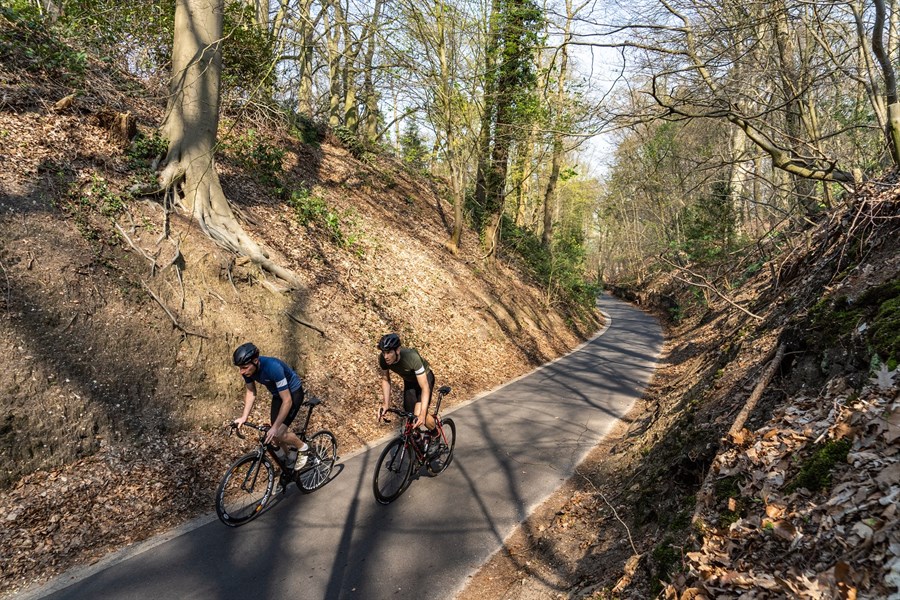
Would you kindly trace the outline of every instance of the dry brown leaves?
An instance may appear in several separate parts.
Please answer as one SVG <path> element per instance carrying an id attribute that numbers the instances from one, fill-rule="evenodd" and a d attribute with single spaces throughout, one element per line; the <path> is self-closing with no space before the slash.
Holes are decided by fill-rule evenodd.
<path id="1" fill-rule="evenodd" d="M 900 404 L 897 372 L 882 371 L 857 395 L 840 378 L 832 380 L 819 398 L 799 396 L 786 403 L 765 427 L 755 432 L 741 431 L 718 456 L 712 468 L 718 479 L 740 476 L 740 492 L 728 500 L 728 509 L 735 510 L 742 501 L 749 506 L 741 517 L 725 529 L 708 528 L 700 551 L 686 553 L 686 573 L 666 589 L 666 598 L 762 598 L 843 599 L 896 597 L 900 586 L 900 520 L 896 517 L 900 490 Z M 853 441 L 845 465 L 836 465 L 828 491 L 816 495 L 802 488 L 788 493 L 790 479 L 797 471 L 799 460 L 818 442 L 842 439 Z M 707 508 L 702 518 L 705 523 L 718 523 L 721 513 Z"/>
<path id="2" fill-rule="evenodd" d="M 0 558 L 0 595 L 4 596 L 61 572 L 77 564 L 92 563 L 111 551 L 145 539 L 181 523 L 188 517 L 212 511 L 212 489 L 226 467 L 227 457 L 237 451 L 236 443 L 212 437 L 199 437 L 195 434 L 185 434 L 176 440 L 155 440 L 143 443 L 140 449 L 105 446 L 98 454 L 49 473 L 42 472 L 23 478 L 14 489 L 0 495 L 0 511 L 4 521 L 0 531 L 0 545 L 5 549 Z"/>

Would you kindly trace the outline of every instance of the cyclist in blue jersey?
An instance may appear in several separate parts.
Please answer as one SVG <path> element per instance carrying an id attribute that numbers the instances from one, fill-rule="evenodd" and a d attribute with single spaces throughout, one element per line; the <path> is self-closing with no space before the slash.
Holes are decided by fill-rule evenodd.
<path id="1" fill-rule="evenodd" d="M 258 382 L 267 388 L 272 395 L 272 403 L 270 412 L 271 428 L 266 432 L 265 442 L 277 444 L 287 454 L 287 466 L 300 469 L 306 461 L 305 451 L 309 448 L 289 427 L 295 418 L 304 399 L 304 392 L 301 380 L 292 368 L 276 357 L 261 356 L 256 345 L 248 342 L 238 347 L 233 353 L 233 364 L 238 367 L 244 380 L 246 389 L 244 410 L 242 416 L 233 422 L 239 427 L 247 421 L 256 399 L 256 383 Z"/>

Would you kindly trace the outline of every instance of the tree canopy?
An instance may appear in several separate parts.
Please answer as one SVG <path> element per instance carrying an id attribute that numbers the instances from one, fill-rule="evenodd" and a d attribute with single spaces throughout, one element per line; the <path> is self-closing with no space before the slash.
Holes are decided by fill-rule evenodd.
<path id="1" fill-rule="evenodd" d="M 171 87 L 198 65 L 222 64 L 220 69 L 197 71 L 217 80 L 215 112 L 231 119 L 274 119 L 302 135 L 317 123 L 329 126 L 354 154 L 393 153 L 415 168 L 445 181 L 454 212 L 447 247 L 453 252 L 460 246 L 459 226 L 465 219 L 479 227 L 485 259 L 517 255 L 535 268 L 561 258 L 584 281 L 639 278 L 662 251 L 680 260 L 718 260 L 737 248 L 803 226 L 843 199 L 848 189 L 900 161 L 900 109 L 893 66 L 898 51 L 897 14 L 882 2 L 810 3 L 785 0 L 760 4 L 649 0 L 624 5 L 520 0 L 408 2 L 404 0 L 203 1 L 190 2 L 192 18 L 214 13 L 221 26 L 197 46 L 194 57 L 179 57 L 178 8 L 160 0 L 123 7 L 110 0 L 15 0 L 11 9 L 44 21 L 47 26 L 96 45 L 117 66 L 149 82 L 169 81 L 170 115 L 177 115 L 179 92 Z M 603 135 L 613 149 L 605 166 L 595 164 L 581 151 L 595 135 Z M 264 262 L 264 252 L 232 237 L 230 247 Z M 174 152 L 184 127 L 171 123 L 162 129 Z M 576 293 L 575 288 L 559 289 L 545 278 L 551 297 Z M 215 159 L 217 127 L 203 152 Z M 171 185 L 181 171 L 169 169 L 163 182 Z M 538 245 L 521 243 L 523 233 L 537 238 Z M 576 238 L 580 252 L 567 251 Z"/>

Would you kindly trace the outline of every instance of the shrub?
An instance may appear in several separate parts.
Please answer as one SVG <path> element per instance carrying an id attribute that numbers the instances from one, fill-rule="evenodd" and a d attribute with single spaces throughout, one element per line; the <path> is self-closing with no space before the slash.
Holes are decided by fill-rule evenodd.
<path id="1" fill-rule="evenodd" d="M 545 248 L 536 234 L 526 229 L 516 226 L 505 214 L 502 220 L 504 236 L 504 248 L 515 252 L 531 271 L 537 280 L 547 291 L 549 296 L 575 306 L 589 309 L 594 306 L 599 289 L 597 285 L 587 282 L 584 273 L 585 252 L 583 234 L 579 231 L 571 230 L 557 231 L 551 243 L 551 249 Z"/>
<path id="2" fill-rule="evenodd" d="M 244 134 L 233 139 L 223 142 L 223 146 L 232 152 L 236 160 L 246 169 L 254 174 L 261 183 L 274 187 L 278 195 L 283 194 L 282 181 L 282 162 L 286 151 L 259 139 L 255 130 L 251 129 Z"/>
<path id="3" fill-rule="evenodd" d="M 314 225 L 322 228 L 329 236 L 334 243 L 343 248 L 350 248 L 356 243 L 357 239 L 355 235 L 346 235 L 343 231 L 342 222 L 346 217 L 331 209 L 323 198 L 312 194 L 304 187 L 293 191 L 288 202 L 293 209 L 299 224 L 306 226 Z"/>
<path id="4" fill-rule="evenodd" d="M 152 135 L 148 136 L 139 131 L 132 141 L 127 152 L 127 156 L 130 168 L 139 169 L 150 168 L 153 161 L 162 156 L 164 156 L 168 148 L 168 141 L 160 136 L 158 132 L 154 131 Z"/>
<path id="5" fill-rule="evenodd" d="M 70 85 L 80 85 L 87 66 L 87 56 L 85 52 L 74 49 L 59 39 L 54 29 L 49 29 L 38 13 L 25 2 L 14 2 L 12 7 L 0 7 L 0 15 L 13 26 L 0 28 L 0 60 L 5 63 L 13 64 L 32 73 L 39 74 Z"/>
<path id="6" fill-rule="evenodd" d="M 362 159 L 367 151 L 365 146 L 354 131 L 344 126 L 339 127 L 335 128 L 334 132 L 335 136 L 339 139 L 343 146 L 357 159 Z"/>

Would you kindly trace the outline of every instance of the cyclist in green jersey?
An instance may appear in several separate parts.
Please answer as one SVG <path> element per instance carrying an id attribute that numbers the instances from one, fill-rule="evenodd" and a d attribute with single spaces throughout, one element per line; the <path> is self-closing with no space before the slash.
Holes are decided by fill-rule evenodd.
<path id="1" fill-rule="evenodd" d="M 391 390 L 391 371 L 400 376 L 404 382 L 404 411 L 416 414 L 415 427 L 419 427 L 424 424 L 434 437 L 436 435 L 434 418 L 428 412 L 435 383 L 435 378 L 427 361 L 421 357 L 417 349 L 401 347 L 401 341 L 397 334 L 391 333 L 383 336 L 378 343 L 378 348 L 381 352 L 379 359 L 383 404 L 379 411 L 379 420 L 390 406 Z"/>

